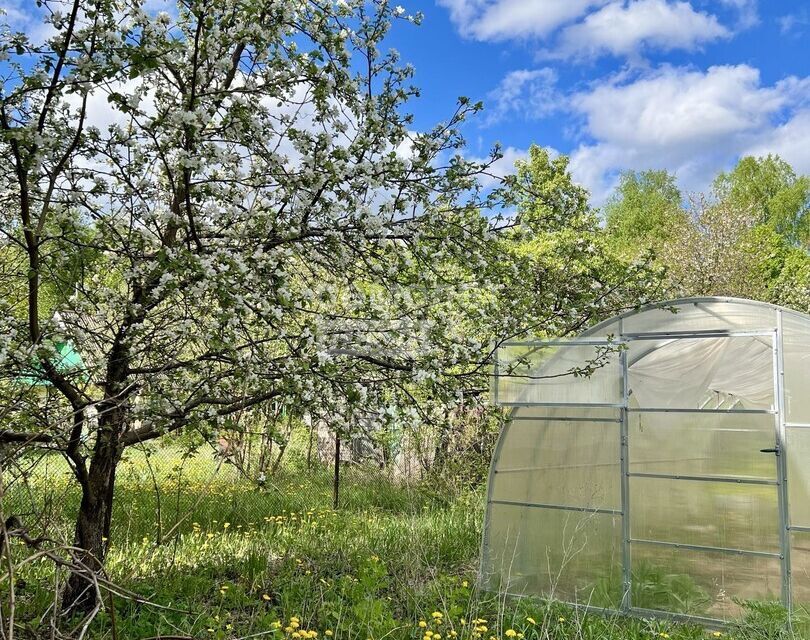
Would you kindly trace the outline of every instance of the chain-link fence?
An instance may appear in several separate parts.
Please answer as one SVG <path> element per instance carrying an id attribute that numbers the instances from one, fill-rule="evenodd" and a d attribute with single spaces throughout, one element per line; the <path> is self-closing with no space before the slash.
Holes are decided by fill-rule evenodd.
<path id="1" fill-rule="evenodd" d="M 428 504 L 452 500 L 452 482 L 475 483 L 483 479 L 495 433 L 490 425 L 480 431 L 480 439 L 437 440 L 434 432 L 399 434 L 395 443 L 362 431 L 339 438 L 324 424 L 289 423 L 284 430 L 222 432 L 214 438 L 173 434 L 126 450 L 117 470 L 111 535 L 120 540 L 147 540 L 160 544 L 188 530 L 227 527 L 249 527 L 280 516 L 291 516 L 338 508 L 401 511 L 421 510 Z M 5 488 L 4 511 L 21 517 L 31 531 L 60 532 L 66 541 L 71 538 L 81 495 L 69 464 L 56 453 L 34 453 L 7 462 L 3 470 Z M 437 471 L 440 465 L 446 472 L 445 477 Z"/>

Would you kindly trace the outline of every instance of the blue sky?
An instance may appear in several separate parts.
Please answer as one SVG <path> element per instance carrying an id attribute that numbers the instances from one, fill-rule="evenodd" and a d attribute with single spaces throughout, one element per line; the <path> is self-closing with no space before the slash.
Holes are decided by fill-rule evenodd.
<path id="1" fill-rule="evenodd" d="M 675 174 L 684 193 L 707 190 L 717 172 L 731 168 L 741 155 L 778 153 L 801 173 L 810 174 L 810 0 L 394 0 L 409 14 L 421 12 L 425 18 L 418 28 L 404 21 L 393 28 L 389 41 L 416 70 L 415 82 L 422 88 L 422 97 L 411 104 L 417 130 L 427 129 L 449 116 L 459 95 L 485 101 L 486 110 L 465 127 L 469 157 L 484 157 L 496 142 L 502 145 L 504 157 L 493 170 L 505 174 L 533 143 L 570 156 L 573 177 L 591 191 L 593 204 L 601 205 L 613 190 L 621 170 L 666 169 Z M 10 22 L 36 40 L 46 36 L 33 0 L 0 0 Z M 146 0 L 155 11 L 173 6 L 173 0 Z"/>
<path id="2" fill-rule="evenodd" d="M 412 104 L 417 128 L 425 128 L 446 117 L 460 94 L 485 101 L 486 111 L 465 129 L 470 155 L 483 155 L 497 140 L 506 153 L 497 170 L 505 173 L 533 142 L 570 156 L 573 176 L 591 190 L 595 204 L 601 204 L 614 187 L 618 172 L 627 169 L 663 168 L 675 173 L 684 192 L 705 190 L 718 171 L 730 168 L 741 155 L 779 153 L 801 173 L 810 173 L 810 2 L 792 0 L 415 0 L 401 4 L 408 13 L 422 12 L 425 18 L 420 28 L 404 24 L 393 29 L 391 43 L 416 69 L 416 82 L 422 89 L 422 97 Z"/>

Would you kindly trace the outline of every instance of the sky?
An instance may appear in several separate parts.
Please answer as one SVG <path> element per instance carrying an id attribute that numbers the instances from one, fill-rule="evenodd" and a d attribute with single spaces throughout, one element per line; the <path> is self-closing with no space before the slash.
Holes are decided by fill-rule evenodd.
<path id="1" fill-rule="evenodd" d="M 408 105 L 415 117 L 414 130 L 427 130 L 450 116 L 460 95 L 485 102 L 485 110 L 464 127 L 468 157 L 483 158 L 497 142 L 505 155 L 492 170 L 499 176 L 511 171 L 532 143 L 569 156 L 573 178 L 590 190 L 593 204 L 600 207 L 611 194 L 622 170 L 665 169 L 674 173 L 684 194 L 708 190 L 717 172 L 730 169 L 742 155 L 780 154 L 799 173 L 810 174 L 810 0 L 390 0 L 400 2 L 406 15 L 420 12 L 425 16 L 420 27 L 403 20 L 392 29 L 388 44 L 416 69 L 415 81 L 423 95 Z M 36 40 L 46 37 L 33 0 L 0 0 L 10 23 Z M 174 4 L 171 0 L 146 0 L 155 11 Z"/>
<path id="2" fill-rule="evenodd" d="M 424 20 L 419 28 L 405 23 L 394 28 L 389 42 L 416 68 L 415 82 L 422 90 L 422 97 L 411 104 L 417 130 L 447 118 L 460 95 L 484 101 L 485 111 L 464 127 L 471 156 L 483 157 L 496 141 L 502 145 L 504 156 L 496 168 L 500 174 L 508 171 L 533 143 L 569 156 L 572 176 L 589 189 L 597 207 L 609 197 L 622 170 L 665 169 L 675 174 L 684 193 L 707 190 L 717 172 L 730 169 L 741 156 L 775 153 L 791 163 L 797 172 L 810 174 L 810 0 L 414 0 L 401 2 L 407 13 L 423 12 Z"/>

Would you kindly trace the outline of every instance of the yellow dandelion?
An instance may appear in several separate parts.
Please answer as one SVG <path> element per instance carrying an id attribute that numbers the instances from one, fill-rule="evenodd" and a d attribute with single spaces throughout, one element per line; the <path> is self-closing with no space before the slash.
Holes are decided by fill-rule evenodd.
<path id="1" fill-rule="evenodd" d="M 418 624 L 418 625 L 420 628 L 424 628 L 428 625 L 427 624 L 425 620 L 420 620 Z"/>
<path id="2" fill-rule="evenodd" d="M 530 624 L 535 625 L 537 624 L 535 619 L 531 617 L 527 617 L 526 619 Z"/>
<path id="3" fill-rule="evenodd" d="M 506 629 L 505 635 L 510 638 L 516 637 L 517 633 L 514 629 L 508 629 L 507 631 Z"/>
<path id="4" fill-rule="evenodd" d="M 469 585 L 468 581 L 464 580 L 466 581 L 462 581 L 461 585 L 463 588 L 467 588 Z"/>
<path id="5" fill-rule="evenodd" d="M 326 630 L 324 633 L 324 635 L 328 637 L 332 637 L 333 636 L 333 632 L 330 630 Z"/>
<path id="6" fill-rule="evenodd" d="M 262 595 L 262 599 L 265 601 L 270 601 L 271 599 L 271 597 L 267 594 L 266 593 Z"/>

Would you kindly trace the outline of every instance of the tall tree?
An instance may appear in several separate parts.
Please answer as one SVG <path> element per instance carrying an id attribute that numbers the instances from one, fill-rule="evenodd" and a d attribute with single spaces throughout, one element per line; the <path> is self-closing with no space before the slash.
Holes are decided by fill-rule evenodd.
<path id="1" fill-rule="evenodd" d="M 681 206 L 682 196 L 676 184 L 675 177 L 664 170 L 648 170 L 639 172 L 635 171 L 624 172 L 614 193 L 604 207 L 606 228 L 618 243 L 630 251 L 637 251 L 657 246 L 679 234 L 687 220 Z"/>
<path id="2" fill-rule="evenodd" d="M 714 191 L 717 198 L 742 211 L 749 211 L 757 224 L 768 225 L 793 244 L 810 248 L 810 176 L 798 176 L 789 164 L 777 156 L 769 155 L 765 157 L 743 157 L 730 172 L 720 174 L 714 181 Z"/>

